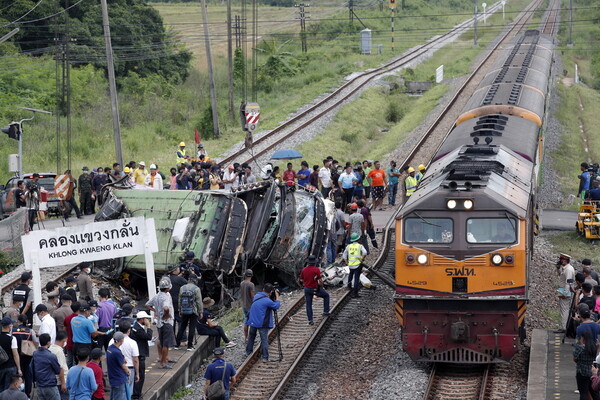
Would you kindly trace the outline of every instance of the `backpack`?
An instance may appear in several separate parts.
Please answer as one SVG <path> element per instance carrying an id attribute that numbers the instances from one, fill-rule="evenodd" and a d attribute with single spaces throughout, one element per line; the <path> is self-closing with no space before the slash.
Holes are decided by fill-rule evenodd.
<path id="1" fill-rule="evenodd" d="M 181 306 L 180 313 L 183 315 L 190 315 L 194 314 L 195 308 L 195 295 L 191 288 L 183 286 L 182 291 L 180 294 L 180 298 Z"/>

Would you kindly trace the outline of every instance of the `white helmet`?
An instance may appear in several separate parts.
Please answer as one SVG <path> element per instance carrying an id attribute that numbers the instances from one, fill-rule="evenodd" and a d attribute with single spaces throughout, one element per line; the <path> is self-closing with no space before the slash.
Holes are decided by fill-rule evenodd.
<path id="1" fill-rule="evenodd" d="M 152 170 L 152 169 L 156 170 L 157 168 L 155 164 L 151 164 L 149 168 Z"/>

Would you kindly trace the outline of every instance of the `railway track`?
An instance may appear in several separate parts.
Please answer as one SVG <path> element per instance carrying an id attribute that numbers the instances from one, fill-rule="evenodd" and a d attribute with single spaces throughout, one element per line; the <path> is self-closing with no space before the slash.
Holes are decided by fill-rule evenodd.
<path id="1" fill-rule="evenodd" d="M 378 77 L 390 71 L 404 66 L 444 43 L 448 38 L 468 30 L 473 22 L 472 17 L 444 34 L 434 38 L 424 44 L 417 47 L 410 53 L 399 57 L 377 68 L 358 74 L 326 97 L 269 132 L 254 139 L 251 149 L 244 147 L 222 159 L 219 163 L 226 165 L 235 161 L 244 160 L 248 163 L 262 156 L 300 131 L 306 128 L 339 106 L 366 85 Z M 497 2 L 489 8 L 488 13 L 493 13 L 501 8 L 501 2 Z M 478 20 L 483 17 L 479 15 Z"/>
<path id="2" fill-rule="evenodd" d="M 299 299 L 280 320 L 280 337 L 283 356 L 283 360 L 277 363 L 260 363 L 260 347 L 239 367 L 238 376 L 239 383 L 233 388 L 232 399 L 262 399 L 295 398 L 294 390 L 304 390 L 311 381 L 310 374 L 318 371 L 326 357 L 319 356 L 319 352 L 325 352 L 340 340 L 336 332 L 341 332 L 349 326 L 349 322 L 356 313 L 353 307 L 346 307 L 351 303 L 349 293 L 343 289 L 332 293 L 331 300 L 333 305 L 330 317 L 317 317 L 314 326 L 307 326 L 304 311 L 304 297 Z M 456 120 L 456 116 L 462 107 L 458 100 L 462 96 L 470 97 L 469 90 L 473 91 L 481 78 L 482 73 L 491 61 L 492 53 L 523 30 L 533 11 L 542 4 L 543 0 L 535 0 L 519 15 L 517 22 L 513 24 L 464 82 L 441 115 L 437 118 L 418 142 L 401 165 L 411 165 L 429 160 L 435 152 L 430 149 L 425 152 L 423 144 L 437 135 L 435 140 L 440 144 Z M 373 270 L 393 269 L 395 259 L 391 244 L 395 241 L 394 227 L 395 217 L 392 217 L 385 227 L 381 253 L 373 266 Z M 316 317 L 321 307 L 320 298 L 313 306 Z M 276 331 L 270 331 L 269 342 L 273 344 L 276 337 Z M 271 358 L 277 357 L 274 346 L 271 346 Z M 307 376 L 302 376 L 299 370 L 307 371 Z M 464 400 L 471 397 L 456 397 Z M 374 277 L 374 282 L 378 281 L 379 277 Z M 482 392 L 486 393 L 484 384 Z"/>
<path id="3" fill-rule="evenodd" d="M 545 34 L 554 35 L 557 31 L 558 26 L 559 22 L 560 12 L 560 0 L 551 0 L 548 13 L 543 21 L 542 21 L 540 30 Z"/>
<path id="4" fill-rule="evenodd" d="M 489 392 L 487 389 L 490 369 L 490 365 L 470 365 L 448 364 L 434 364 L 430 376 L 429 384 L 425 393 L 424 400 L 484 400 Z"/>
<path id="5" fill-rule="evenodd" d="M 63 280 L 78 268 L 79 264 L 71 264 L 71 265 L 55 267 L 50 269 L 41 269 L 42 281 L 43 286 L 47 282 L 52 280 L 57 281 Z M 4 298 L 5 305 L 10 304 L 10 295 L 13 289 L 20 284 L 20 274 L 10 278 L 3 278 L 1 285 L 0 292 L 9 298 Z"/>

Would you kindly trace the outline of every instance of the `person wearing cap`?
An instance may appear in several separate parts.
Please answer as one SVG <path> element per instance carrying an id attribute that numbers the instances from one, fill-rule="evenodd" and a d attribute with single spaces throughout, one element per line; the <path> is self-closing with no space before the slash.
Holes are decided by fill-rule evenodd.
<path id="1" fill-rule="evenodd" d="M 174 347 L 176 343 L 174 332 L 174 317 L 175 313 L 171 296 L 169 292 L 172 287 L 171 280 L 167 277 L 163 277 L 159 282 L 159 292 L 145 304 L 150 310 L 156 313 L 158 333 L 159 334 L 157 346 L 160 364 L 159 368 L 168 369 L 172 368 L 168 363 L 168 357 L 169 347 Z"/>
<path id="2" fill-rule="evenodd" d="M 270 283 L 266 283 L 263 288 L 263 291 L 255 294 L 249 315 L 249 322 L 250 328 L 248 341 L 246 347 L 246 355 L 252 354 L 257 331 L 261 339 L 262 361 L 269 361 L 269 354 L 268 331 L 273 328 L 273 311 L 278 309 L 282 306 L 279 300 L 279 291 L 274 289 L 274 286 Z M 274 294 L 274 300 L 270 297 Z"/>
<path id="3" fill-rule="evenodd" d="M 106 353 L 107 365 L 107 369 L 111 391 L 110 400 L 127 400 L 126 386 L 131 372 L 126 363 L 125 358 L 120 349 L 125 340 L 125 335 L 121 332 L 116 332 L 113 337 L 113 343 L 108 348 Z"/>
<path id="4" fill-rule="evenodd" d="M 252 304 L 253 299 L 255 295 L 255 286 L 252 280 L 253 276 L 253 272 L 251 269 L 247 269 L 244 274 L 244 279 L 240 285 L 240 302 L 241 302 L 244 315 L 244 342 L 247 343 L 249 330 L 248 319 L 250 308 Z"/>
<path id="5" fill-rule="evenodd" d="M 407 171 L 408 175 L 406 177 L 404 182 L 405 184 L 405 193 L 404 202 L 405 204 L 415 191 L 419 182 L 416 177 L 415 174 L 415 169 L 411 167 L 409 167 Z"/>
<path id="6" fill-rule="evenodd" d="M 561 317 L 561 326 L 560 330 L 565 330 L 570 317 L 571 297 L 571 284 L 575 278 L 575 271 L 570 262 L 571 256 L 564 254 L 560 254 L 558 263 L 557 264 L 557 271 L 559 275 L 559 295 L 558 293 Z"/>
<path id="7" fill-rule="evenodd" d="M 367 253 L 366 249 L 359 243 L 360 237 L 357 233 L 352 233 L 350 237 L 351 242 L 344 251 L 342 257 L 344 261 L 348 266 L 350 271 L 349 273 L 347 286 L 350 290 L 352 284 L 353 292 L 352 297 L 356 298 L 360 297 L 358 293 L 360 284 L 360 277 L 362 269 L 362 262 Z"/>
<path id="8" fill-rule="evenodd" d="M 72 352 L 75 357 L 77 355 L 80 348 L 86 348 L 91 351 L 92 345 L 92 338 L 112 333 L 111 331 L 103 332 L 96 330 L 92 322 L 88 319 L 91 310 L 89 304 L 86 302 L 80 304 L 78 315 L 70 320 L 70 328 L 72 332 L 73 342 Z"/>
<path id="9" fill-rule="evenodd" d="M 186 155 L 186 149 L 185 151 L 186 146 L 184 141 L 183 143 L 183 141 L 179 143 L 179 147 L 176 153 L 177 159 L 176 165 L 180 165 L 184 164 L 190 159 L 190 155 Z"/>
<path id="10" fill-rule="evenodd" d="M 80 291 L 79 297 L 81 301 L 88 301 L 94 298 L 93 289 L 93 283 L 89 275 L 91 272 L 91 263 L 87 262 L 81 263 L 81 272 L 77 279 L 77 285 Z"/>
<path id="11" fill-rule="evenodd" d="M 129 319 L 122 319 L 117 322 L 118 331 L 125 335 L 123 343 L 120 347 L 120 350 L 124 356 L 127 368 L 130 370 L 126 387 L 126 392 L 127 400 L 131 400 L 135 382 L 139 381 L 139 349 L 136 341 L 135 341 L 129 337 L 129 332 L 130 334 L 132 324 Z M 109 346 L 114 343 L 114 339 L 110 341 Z"/>
<path id="12" fill-rule="evenodd" d="M 236 343 L 232 341 L 227 337 L 223 328 L 217 324 L 219 323 L 213 319 L 213 316 L 209 310 L 215 303 L 213 299 L 209 297 L 206 297 L 202 300 L 203 304 L 203 312 L 197 321 L 197 330 L 199 335 L 210 336 L 214 338 L 214 347 L 221 347 L 221 340 L 223 340 L 227 348 L 236 346 Z"/>
<path id="13" fill-rule="evenodd" d="M 224 189 L 228 191 L 233 187 L 234 187 L 234 183 L 238 181 L 238 173 L 236 172 L 233 164 L 230 164 L 227 168 L 223 175 L 222 181 L 224 185 Z"/>
<path id="14" fill-rule="evenodd" d="M 56 325 L 55 321 L 51 316 L 48 311 L 47 305 L 42 304 L 38 304 L 35 309 L 34 313 L 37 314 L 38 318 L 42 321 L 38 331 L 38 337 L 45 333 L 49 334 L 51 338 L 51 344 L 53 344 L 55 340 L 56 336 Z"/>
<path id="15" fill-rule="evenodd" d="M 68 276 L 65 280 L 65 288 L 66 292 L 71 298 L 71 302 L 76 302 L 78 298 L 77 299 L 77 294 L 76 289 L 77 279 L 73 276 Z"/>
<path id="16" fill-rule="evenodd" d="M 199 158 L 203 157 L 207 159 L 208 159 L 208 155 L 206 150 L 203 144 L 201 143 L 199 143 L 197 147 L 197 157 Z"/>
<path id="17" fill-rule="evenodd" d="M 30 370 L 30 365 L 32 358 L 31 356 L 22 353 L 22 346 L 23 340 L 29 340 L 33 342 L 36 347 L 38 340 L 35 331 L 27 326 L 28 323 L 27 316 L 23 314 L 19 314 L 17 322 L 13 324 L 12 335 L 16 338 L 20 362 L 21 371 L 23 371 L 23 378 L 25 382 L 25 393 L 30 396 L 33 384 L 33 381 Z"/>
<path id="18" fill-rule="evenodd" d="M 39 336 L 39 348 L 33 353 L 32 368 L 33 381 L 36 383 L 36 391 L 38 400 L 60 400 L 60 391 L 66 392 L 67 388 L 64 384 L 65 381 L 64 372 L 60 365 L 56 356 L 49 349 L 51 342 L 50 335 L 46 333 Z M 59 391 L 59 381 L 61 386 Z M 55 378 L 58 374 L 59 379 Z"/>
<path id="19" fill-rule="evenodd" d="M 150 164 L 150 174 L 145 176 L 144 185 L 146 187 L 153 190 L 163 190 L 163 180 L 161 176 L 158 172 L 156 164 Z"/>
<path id="20" fill-rule="evenodd" d="M 361 212 L 359 212 L 359 206 L 355 203 L 351 203 L 349 209 L 349 214 L 350 212 L 349 221 L 346 229 L 347 231 L 347 235 L 346 244 L 350 243 L 350 236 L 355 233 L 361 237 L 365 236 L 366 228 L 366 223 L 363 216 Z"/>
<path id="21" fill-rule="evenodd" d="M 12 376 L 16 374 L 22 375 L 20 364 L 20 359 L 18 351 L 18 346 L 17 339 L 12 334 L 13 323 L 11 319 L 5 316 L 0 322 L 1 326 L 0 341 L 0 345 L 8 356 L 8 360 L 1 364 L 0 365 L 0 391 L 7 390 L 11 383 Z"/>
<path id="22" fill-rule="evenodd" d="M 196 322 L 198 317 L 202 316 L 203 311 L 202 296 L 200 288 L 198 286 L 198 279 L 196 275 L 192 273 L 189 274 L 188 282 L 180 288 L 178 299 L 178 311 L 181 318 L 181 323 L 176 338 L 176 348 L 180 347 L 186 328 L 188 329 L 187 351 L 194 351 L 194 339 L 196 328 Z"/>
<path id="23" fill-rule="evenodd" d="M 19 311 L 21 307 L 23 302 L 13 298 L 12 300 L 12 304 L 11 306 L 4 309 L 3 312 L 2 316 L 5 317 L 10 317 L 13 322 L 17 322 L 20 311 Z"/>
<path id="24" fill-rule="evenodd" d="M 11 377 L 11 383 L 8 389 L 0 393 L 0 400 L 30 400 L 27 394 L 23 392 L 24 388 L 24 381 L 21 375 L 16 374 Z"/>
<path id="25" fill-rule="evenodd" d="M 141 399 L 143 387 L 145 380 L 145 367 L 146 369 L 145 359 L 150 356 L 148 342 L 152 340 L 153 336 L 153 332 L 151 328 L 151 316 L 144 311 L 139 311 L 134 318 L 136 318 L 135 322 L 132 326 L 129 336 L 137 343 L 139 354 L 138 361 L 139 359 L 139 379 L 135 382 L 132 395 L 132 399 Z"/>
<path id="26" fill-rule="evenodd" d="M 222 347 L 218 347 L 213 350 L 214 359 L 208 366 L 204 375 L 205 380 L 204 393 L 207 399 L 208 397 L 208 389 L 211 384 L 222 379 L 225 392 L 223 399 L 225 400 L 229 400 L 230 396 L 230 385 L 236 383 L 236 371 L 233 364 L 229 363 L 224 360 L 224 350 Z"/>
<path id="27" fill-rule="evenodd" d="M 329 304 L 329 294 L 324 289 L 321 271 L 317 265 L 317 257 L 311 254 L 308 258 L 306 265 L 302 270 L 299 276 L 299 281 L 304 287 L 304 291 L 308 324 L 313 326 L 313 311 L 312 306 L 313 296 L 315 296 L 323 298 L 323 315 L 328 316 L 330 311 Z"/>
<path id="28" fill-rule="evenodd" d="M 99 288 L 98 293 L 99 301 L 96 313 L 98 317 L 98 330 L 102 332 L 108 332 L 113 326 L 113 317 L 117 311 L 116 307 L 110 299 L 110 290 L 107 288 Z M 104 336 L 98 336 L 98 345 L 105 350 L 108 348 L 108 343 L 111 337 L 106 335 Z"/>
<path id="29" fill-rule="evenodd" d="M 89 400 L 98 387 L 93 369 L 86 367 L 89 360 L 90 349 L 84 348 L 79 348 L 76 355 L 77 360 L 77 364 L 70 368 L 67 377 L 67 385 L 70 400 Z"/>
<path id="30" fill-rule="evenodd" d="M 61 295 L 61 300 L 62 306 L 50 314 L 55 321 L 57 332 L 66 331 L 64 323 L 66 317 L 72 313 L 71 304 L 72 304 L 71 297 L 67 294 Z"/>
<path id="31" fill-rule="evenodd" d="M 86 365 L 86 366 L 92 370 L 97 387 L 97 389 L 92 393 L 91 398 L 93 400 L 104 400 L 105 393 L 104 382 L 104 378 L 103 371 L 101 366 L 102 358 L 105 354 L 101 348 L 94 348 L 90 353 L 90 359 Z"/>
<path id="32" fill-rule="evenodd" d="M 60 291 L 56 290 L 48 293 L 47 294 L 48 301 L 45 304 L 47 308 L 49 313 L 51 314 L 59 308 L 60 300 L 59 296 L 59 292 Z"/>
<path id="33" fill-rule="evenodd" d="M 81 212 L 86 215 L 94 214 L 94 201 L 92 200 L 93 188 L 93 184 L 92 177 L 90 176 L 88 167 L 84 166 L 82 169 L 82 174 L 78 177 L 78 181 L 77 190 L 79 196 L 79 200 L 81 208 Z"/>
<path id="34" fill-rule="evenodd" d="M 57 381 L 59 386 L 59 390 L 62 400 L 68 400 L 70 394 L 60 391 L 60 386 L 66 386 L 66 380 L 69 369 L 67 364 L 64 349 L 65 344 L 66 346 L 67 335 L 65 331 L 58 331 L 55 342 L 49 346 L 49 351 L 56 356 L 60 366 L 63 370 L 63 374 L 62 381 L 60 375 L 57 375 Z"/>
<path id="35" fill-rule="evenodd" d="M 13 289 L 12 294 L 13 301 L 16 300 L 22 303 L 19 313 L 27 315 L 30 325 L 33 319 L 33 291 L 29 286 L 31 282 L 32 277 L 29 272 L 23 272 L 21 275 L 20 284 Z"/>
<path id="36" fill-rule="evenodd" d="M 142 186 L 144 185 L 147 174 L 148 176 L 148 172 L 145 168 L 146 165 L 144 161 L 140 161 L 138 165 L 138 167 L 133 173 L 133 179 L 135 183 L 136 184 Z"/>
<path id="37" fill-rule="evenodd" d="M 417 169 L 418 169 L 418 172 L 416 172 L 415 177 L 416 178 L 418 183 L 422 180 L 424 175 L 426 171 L 426 167 L 424 164 L 420 164 Z"/>

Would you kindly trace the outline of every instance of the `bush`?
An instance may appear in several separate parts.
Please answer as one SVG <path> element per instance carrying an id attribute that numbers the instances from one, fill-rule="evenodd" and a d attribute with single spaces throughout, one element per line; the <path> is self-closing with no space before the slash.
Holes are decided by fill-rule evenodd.
<path id="1" fill-rule="evenodd" d="M 400 121 L 404 117 L 404 113 L 399 104 L 392 98 L 388 103 L 385 117 L 387 122 L 394 123 L 396 123 Z"/>

